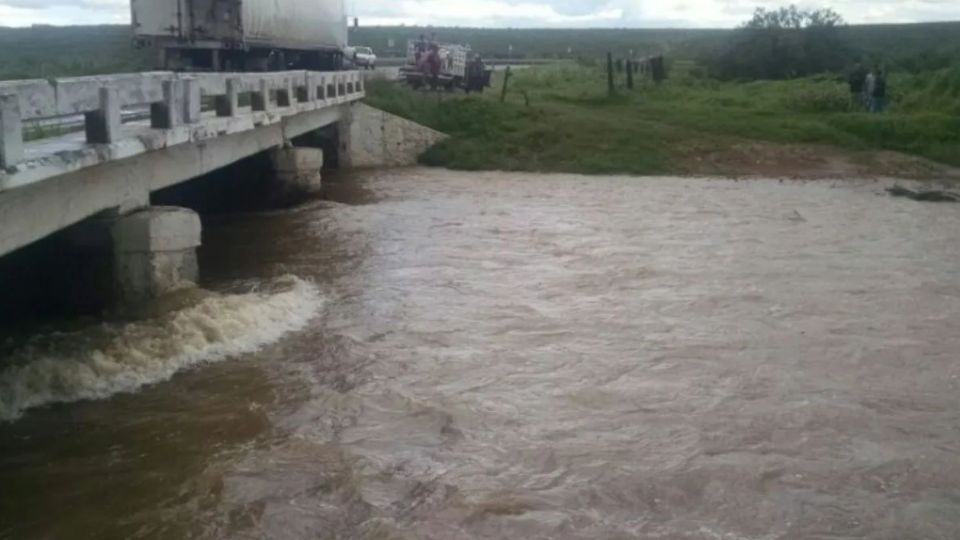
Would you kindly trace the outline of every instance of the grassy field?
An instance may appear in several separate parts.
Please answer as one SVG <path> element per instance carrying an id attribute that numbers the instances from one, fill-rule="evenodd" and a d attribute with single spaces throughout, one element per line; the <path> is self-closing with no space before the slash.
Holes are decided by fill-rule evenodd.
<path id="1" fill-rule="evenodd" d="M 368 100 L 371 104 L 450 134 L 452 138 L 428 151 L 422 158 L 426 164 L 462 169 L 482 169 L 643 174 L 711 172 L 702 162 L 704 155 L 720 154 L 749 142 L 819 145 L 854 153 L 875 150 L 893 150 L 952 165 L 960 165 L 960 68 L 919 75 L 894 75 L 891 79 L 892 102 L 888 113 L 877 115 L 850 111 L 846 84 L 835 78 L 823 77 L 777 82 L 725 83 L 705 78 L 693 64 L 677 63 L 671 80 L 659 87 L 646 83 L 631 92 L 620 86 L 615 97 L 607 96 L 604 74 L 599 68 L 572 64 L 516 70 L 505 104 L 499 102 L 499 88 L 481 97 L 414 91 L 398 84 L 382 83 L 369 85 Z"/>

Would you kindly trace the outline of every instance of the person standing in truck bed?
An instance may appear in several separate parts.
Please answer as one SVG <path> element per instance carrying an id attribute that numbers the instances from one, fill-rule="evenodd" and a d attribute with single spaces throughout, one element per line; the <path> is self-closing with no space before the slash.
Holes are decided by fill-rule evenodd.
<path id="1" fill-rule="evenodd" d="M 425 36 L 421 33 L 419 40 L 415 42 L 414 46 L 415 52 L 415 65 L 419 67 L 424 53 L 426 49 L 426 43 Z"/>
<path id="2" fill-rule="evenodd" d="M 432 88 L 435 89 L 439 86 L 439 77 L 441 69 L 441 62 L 439 46 L 435 43 L 430 43 L 425 63 L 426 67 L 426 72 Z"/>

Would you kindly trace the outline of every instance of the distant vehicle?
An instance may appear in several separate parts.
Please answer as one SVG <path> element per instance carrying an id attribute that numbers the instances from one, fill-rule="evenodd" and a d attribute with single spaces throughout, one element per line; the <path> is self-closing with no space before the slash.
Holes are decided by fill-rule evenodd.
<path id="1" fill-rule="evenodd" d="M 484 66 L 478 55 L 473 54 L 469 46 L 436 43 L 423 40 L 411 40 L 408 44 L 406 65 L 400 69 L 401 78 L 416 88 L 427 86 L 444 89 L 450 91 L 461 88 L 467 91 L 480 91 L 489 86 L 492 71 Z"/>
<path id="2" fill-rule="evenodd" d="M 160 54 L 159 67 L 163 69 L 195 71 L 262 71 L 291 69 L 336 70 L 342 68 L 348 33 L 344 0 L 245 0 L 241 2 L 218 0 L 131 0 L 132 24 L 136 45 L 156 47 Z"/>
<path id="3" fill-rule="evenodd" d="M 352 60 L 354 65 L 357 67 L 362 67 L 368 69 L 375 69 L 377 60 L 377 57 L 373 50 L 369 47 L 358 46 L 354 48 Z"/>

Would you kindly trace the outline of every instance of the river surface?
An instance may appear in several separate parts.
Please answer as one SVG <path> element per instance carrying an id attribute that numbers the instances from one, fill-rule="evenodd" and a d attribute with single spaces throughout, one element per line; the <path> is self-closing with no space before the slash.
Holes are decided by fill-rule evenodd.
<path id="1" fill-rule="evenodd" d="M 205 291 L 187 292 L 156 320 L 132 324 L 106 322 L 42 333 L 6 351 L 0 430 L 0 539 L 136 538 L 257 539 L 675 539 L 679 540 L 854 539 L 957 539 L 960 530 L 960 208 L 888 198 L 881 182 L 797 183 L 697 179 L 552 176 L 412 169 L 359 174 L 329 182 L 327 198 L 295 209 L 207 219 L 201 260 Z"/>

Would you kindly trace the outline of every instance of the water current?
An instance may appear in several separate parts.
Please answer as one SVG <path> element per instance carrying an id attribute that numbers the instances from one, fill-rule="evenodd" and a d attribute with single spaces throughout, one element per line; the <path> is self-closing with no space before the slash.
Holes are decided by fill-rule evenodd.
<path id="1" fill-rule="evenodd" d="M 687 540 L 848 539 L 957 539 L 960 530 L 960 209 L 886 197 L 883 181 L 794 182 L 473 173 L 410 169 L 356 174 L 329 181 L 326 199 L 292 209 L 206 219 L 202 260 L 204 290 L 186 291 L 156 319 L 134 323 L 106 322 L 38 331 L 24 342 L 5 346 L 0 364 L 0 539 L 133 538 L 263 539 L 668 539 Z"/>

